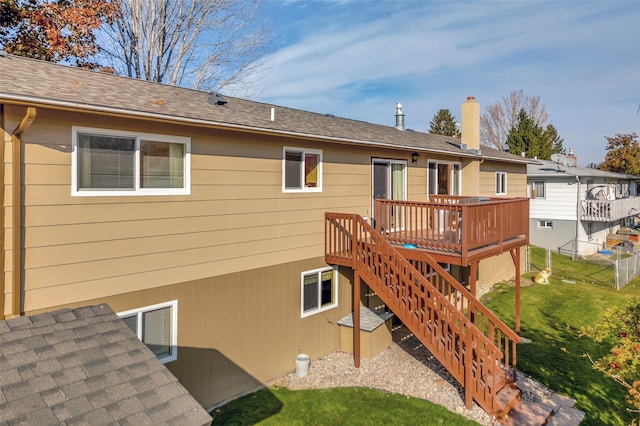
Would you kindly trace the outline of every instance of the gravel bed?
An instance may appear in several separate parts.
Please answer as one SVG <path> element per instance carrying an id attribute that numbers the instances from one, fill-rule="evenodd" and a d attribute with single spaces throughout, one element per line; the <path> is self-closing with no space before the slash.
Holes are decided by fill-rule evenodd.
<path id="1" fill-rule="evenodd" d="M 482 425 L 497 425 L 487 413 L 474 402 L 471 410 L 466 410 L 463 389 L 430 352 L 421 345 L 418 340 L 413 337 L 393 344 L 387 349 L 371 358 L 362 358 L 360 369 L 355 369 L 352 354 L 336 351 L 310 363 L 307 377 L 300 378 L 293 372 L 276 381 L 275 385 L 286 387 L 293 390 L 357 386 L 367 387 L 424 399 L 443 406 L 451 411 L 473 420 Z M 524 400 L 539 400 L 550 396 L 550 391 L 519 373 L 518 384 L 523 389 L 522 396 Z"/>

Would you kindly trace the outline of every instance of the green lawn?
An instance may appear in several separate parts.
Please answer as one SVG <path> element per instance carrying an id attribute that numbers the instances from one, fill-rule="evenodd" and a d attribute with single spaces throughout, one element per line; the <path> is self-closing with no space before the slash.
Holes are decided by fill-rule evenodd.
<path id="1" fill-rule="evenodd" d="M 619 291 L 615 290 L 613 268 L 581 261 L 573 261 L 568 257 L 553 253 L 552 258 L 553 274 L 548 285 L 532 285 L 533 272 L 523 276 L 521 294 L 521 335 L 532 340 L 529 344 L 518 344 L 517 360 L 519 369 L 554 390 L 576 399 L 576 407 L 587 413 L 582 425 L 628 425 L 633 418 L 625 407 L 626 389 L 592 368 L 589 359 L 584 356 L 588 352 L 595 360 L 609 350 L 586 337 L 579 337 L 580 328 L 595 323 L 607 307 L 626 306 L 632 297 L 640 295 L 640 280 L 636 279 Z M 498 285 L 483 298 L 483 302 L 508 324 L 514 326 L 514 287 L 511 283 Z M 532 269 L 539 270 L 545 267 L 545 251 L 540 249 L 533 249 L 531 259 Z"/>
<path id="2" fill-rule="evenodd" d="M 581 261 L 553 253 L 552 258 L 553 274 L 548 285 L 533 284 L 532 277 L 536 271 L 523 275 L 521 294 L 521 334 L 533 342 L 518 345 L 518 369 L 554 390 L 576 399 L 576 407 L 587 414 L 582 425 L 629 425 L 634 418 L 625 405 L 626 389 L 592 368 L 584 353 L 589 353 L 595 360 L 609 349 L 579 335 L 580 327 L 596 323 L 607 307 L 626 306 L 632 297 L 640 295 L 640 279 L 636 279 L 619 291 L 615 290 L 612 266 Z M 326 390 L 291 391 L 284 388 L 272 388 L 260 391 L 235 401 L 213 412 L 214 425 L 238 425 L 259 423 L 265 425 L 321 425 L 334 424 L 357 425 L 401 424 L 406 425 L 453 425 L 476 424 L 441 407 L 423 400 L 362 388 L 341 388 Z M 482 301 L 510 326 L 514 326 L 514 283 L 499 283 Z M 531 252 L 532 269 L 539 270 L 545 267 L 545 250 L 533 248 Z"/>
<path id="3" fill-rule="evenodd" d="M 449 411 L 443 407 L 419 399 L 366 388 L 353 388 L 342 388 L 292 391 L 285 388 L 276 388 L 264 389 L 234 401 L 211 413 L 214 419 L 212 425 L 252 425 L 258 423 L 262 425 L 280 425 L 295 426 L 343 424 L 344 425 L 452 425 L 477 425 L 477 423 Z"/>

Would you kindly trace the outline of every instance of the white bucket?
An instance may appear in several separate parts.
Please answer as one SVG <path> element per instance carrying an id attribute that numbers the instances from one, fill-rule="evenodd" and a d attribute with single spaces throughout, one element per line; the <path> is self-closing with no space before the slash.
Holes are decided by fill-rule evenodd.
<path id="1" fill-rule="evenodd" d="M 309 369 L 310 359 L 308 355 L 306 354 L 298 354 L 296 357 L 296 375 L 299 377 L 306 377 L 308 373 Z"/>

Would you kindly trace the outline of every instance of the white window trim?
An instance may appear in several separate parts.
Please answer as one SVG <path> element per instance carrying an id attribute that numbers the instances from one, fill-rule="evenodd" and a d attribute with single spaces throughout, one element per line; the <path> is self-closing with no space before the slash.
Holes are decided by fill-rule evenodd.
<path id="1" fill-rule="evenodd" d="M 547 191 L 546 184 L 546 180 L 542 179 L 537 179 L 539 180 L 535 180 L 531 181 L 530 196 L 530 198 L 537 199 L 546 199 L 546 189 Z M 544 196 L 538 196 L 535 192 L 536 183 L 542 183 L 542 185 L 544 189 Z"/>
<path id="2" fill-rule="evenodd" d="M 540 229 L 553 229 L 553 221 L 549 220 L 538 220 L 538 226 L 536 226 Z M 549 224 L 551 226 L 546 226 Z"/>
<path id="3" fill-rule="evenodd" d="M 338 306 L 338 279 L 337 268 L 333 267 L 322 267 L 324 268 L 319 268 L 302 272 L 300 276 L 300 298 L 301 318 L 302 318 L 314 315 L 318 313 L 332 309 Z M 333 285 L 334 303 L 325 306 L 321 306 L 316 309 L 304 312 L 304 279 L 305 275 L 309 275 L 315 272 L 320 277 L 322 272 L 326 272 L 327 271 L 333 271 Z M 319 285 L 318 292 L 322 289 Z M 319 278 L 319 284 L 321 283 Z"/>
<path id="4" fill-rule="evenodd" d="M 433 194 L 429 192 L 430 184 L 430 178 L 429 173 L 431 164 L 437 164 L 457 165 L 459 166 L 458 177 L 458 184 L 456 189 L 455 187 L 456 194 L 451 195 L 457 196 L 462 194 L 462 163 L 460 162 L 447 161 L 435 160 L 429 160 L 427 163 L 427 195 L 439 195 L 437 194 Z M 436 175 L 436 181 L 435 185 L 437 186 L 438 184 Z M 447 190 L 451 191 L 451 187 Z M 455 173 L 455 170 L 452 172 Z"/>
<path id="5" fill-rule="evenodd" d="M 190 195 L 190 173 L 191 169 L 190 160 L 191 139 L 187 137 L 158 134 L 125 131 L 113 129 L 93 128 L 88 127 L 72 126 L 72 174 L 71 178 L 72 190 L 71 196 L 130 196 L 153 195 Z M 134 167 L 134 189 L 130 190 L 84 190 L 78 188 L 77 174 L 78 160 L 77 161 L 78 149 L 78 133 L 82 133 L 102 136 L 125 137 L 135 138 Z M 160 142 L 177 143 L 185 145 L 184 168 L 184 188 L 141 188 L 139 172 L 140 164 L 140 140 L 148 140 Z"/>
<path id="6" fill-rule="evenodd" d="M 134 309 L 117 313 L 120 318 L 133 316 L 134 314 L 138 316 L 137 325 L 138 329 L 136 333 L 137 337 L 142 341 L 142 330 L 143 320 L 141 322 L 142 314 L 147 312 L 165 308 L 171 308 L 171 355 L 159 359 L 163 364 L 177 360 L 178 347 L 177 346 L 177 335 L 178 329 L 177 325 L 178 319 L 178 300 L 173 300 L 171 301 L 157 304 Z"/>
<path id="7" fill-rule="evenodd" d="M 283 146 L 282 157 L 282 193 L 289 193 L 316 192 L 322 192 L 323 176 L 323 154 L 322 150 L 305 148 L 287 146 Z M 301 170 L 301 178 L 302 188 L 286 188 L 286 155 L 287 151 L 294 152 L 302 152 L 303 164 Z M 305 154 L 314 154 L 318 155 L 318 169 L 317 176 L 318 182 L 316 187 L 304 187 L 305 176 L 304 175 L 304 162 Z"/>
<path id="8" fill-rule="evenodd" d="M 506 195 L 508 192 L 507 173 L 498 171 L 495 175 L 496 196 L 497 195 Z M 504 176 L 504 188 L 499 188 L 503 190 L 502 191 L 498 191 L 498 182 L 502 182 L 502 181 L 499 176 Z"/>

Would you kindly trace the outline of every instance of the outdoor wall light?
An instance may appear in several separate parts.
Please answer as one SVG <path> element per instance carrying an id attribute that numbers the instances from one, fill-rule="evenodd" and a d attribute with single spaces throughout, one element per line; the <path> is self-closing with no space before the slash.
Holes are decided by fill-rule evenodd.
<path id="1" fill-rule="evenodd" d="M 420 154 L 417 152 L 413 152 L 411 156 L 411 160 L 413 164 L 416 164 L 419 158 Z"/>

